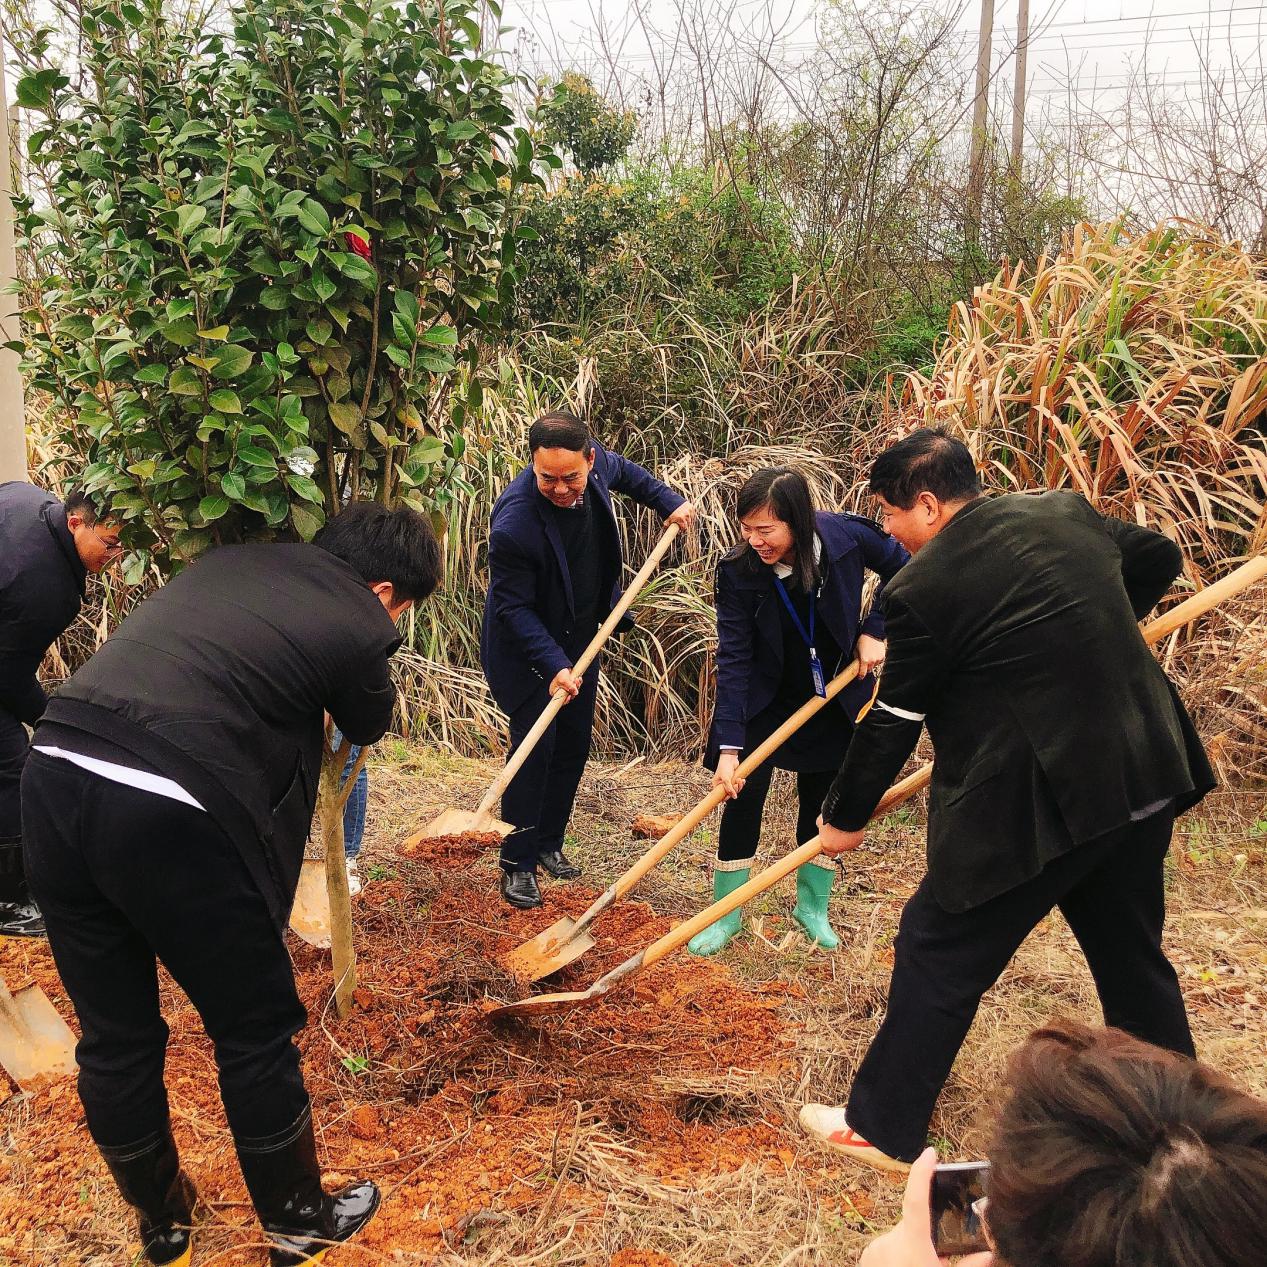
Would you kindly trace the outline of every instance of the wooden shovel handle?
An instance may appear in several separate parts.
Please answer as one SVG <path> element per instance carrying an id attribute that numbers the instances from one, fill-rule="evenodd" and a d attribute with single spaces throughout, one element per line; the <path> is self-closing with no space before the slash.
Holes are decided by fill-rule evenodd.
<path id="1" fill-rule="evenodd" d="M 1233 597 L 1267 576 L 1267 555 L 1260 554 L 1145 625 L 1141 632 L 1146 643 L 1152 646 L 1228 598 Z M 934 764 L 928 763 L 889 789 L 873 813 L 873 818 L 888 812 L 894 806 L 929 784 Z"/>
<path id="2" fill-rule="evenodd" d="M 605 621 L 572 667 L 574 673 L 582 674 L 589 666 L 643 588 L 680 531 L 679 524 L 669 524 Z M 475 826 L 490 815 L 491 811 L 568 699 L 567 692 L 561 689 L 554 693 L 546 707 L 482 799 L 475 813 Z"/>
<path id="3" fill-rule="evenodd" d="M 714 811 L 725 799 L 725 788 L 715 787 L 663 837 L 622 875 L 601 898 L 605 906 L 623 897 L 679 843 Z M 793 734 L 858 676 L 859 666 L 856 659 L 827 685 L 825 697 L 814 696 L 787 719 L 762 743 L 741 760 L 736 770 L 737 776 L 746 778 L 777 750 Z M 578 927 L 589 922 L 590 911 L 578 921 Z"/>
<path id="4" fill-rule="evenodd" d="M 768 867 L 730 894 L 705 909 L 649 946 L 642 956 L 639 967 L 648 966 L 664 958 L 718 919 L 739 907 L 821 853 L 820 839 L 816 837 Z M 1151 645 L 1226 599 L 1239 593 L 1267 575 L 1267 556 L 1258 556 L 1144 627 L 1143 637 Z M 891 787 L 877 807 L 873 816 L 887 812 L 928 784 L 933 768 L 931 763 Z"/>

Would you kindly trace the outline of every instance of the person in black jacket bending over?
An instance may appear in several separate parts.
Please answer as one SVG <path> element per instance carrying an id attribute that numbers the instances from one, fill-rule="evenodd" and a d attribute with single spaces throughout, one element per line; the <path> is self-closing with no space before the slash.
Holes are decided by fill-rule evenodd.
<path id="1" fill-rule="evenodd" d="M 86 573 L 98 573 L 122 553 L 116 524 L 99 523 L 94 506 L 83 492 L 74 492 L 63 501 L 32 485 L 17 481 L 0 484 L 0 936 L 44 936 L 44 925 L 38 909 L 30 899 L 22 864 L 20 779 L 29 748 L 25 727 L 36 724 L 47 702 L 36 673 L 49 648 L 77 617 L 84 594 Z"/>
<path id="2" fill-rule="evenodd" d="M 321 1185 L 310 1107 L 293 1038 L 306 1023 L 283 938 L 315 805 L 326 714 L 354 744 L 372 744 L 388 730 L 395 697 L 387 662 L 400 643 L 395 621 L 434 590 L 441 575 L 440 550 L 428 522 L 413 510 L 357 502 L 332 519 L 309 544 L 227 546 L 211 551 L 144 602 L 53 699 L 36 731 L 22 783 L 27 872 L 46 918 L 53 957 L 80 1021 L 79 1088 L 89 1129 L 125 1199 L 137 1209 L 146 1257 L 152 1264 L 187 1263 L 193 1194 L 172 1142 L 163 1074 L 167 1028 L 160 1014 L 155 960 L 160 960 L 196 1007 L 214 1044 L 221 1094 L 248 1191 L 271 1243 L 273 1264 L 303 1263 L 331 1242 L 349 1238 L 378 1208 L 377 1188 L 362 1182 L 327 1196 Z"/>
<path id="3" fill-rule="evenodd" d="M 491 515 L 488 555 L 489 577 L 480 644 L 481 663 L 496 703 L 508 714 L 512 754 L 557 691 L 567 691 L 568 702 L 505 791 L 500 815 L 516 828 L 502 844 L 501 896 L 513 906 L 526 909 L 542 905 L 535 871 L 539 863 L 555 879 L 575 879 L 581 872 L 562 852 L 564 834 L 590 748 L 599 666 L 580 676 L 571 668 L 620 598 L 622 559 L 611 493 L 624 493 L 686 531 L 694 520 L 694 507 L 640 466 L 593 441 L 583 421 L 560 410 L 536 419 L 528 433 L 531 462 L 498 497 Z"/>
<path id="4" fill-rule="evenodd" d="M 1062 912 L 1089 963 L 1107 1023 L 1161 1047 L 1191 1056 L 1194 1048 L 1176 976 L 1161 948 L 1164 907 L 1163 866 L 1176 814 L 1196 803 L 1215 782 L 1191 721 L 1137 627 L 1181 572 L 1181 551 L 1161 534 L 1098 514 L 1082 496 L 1067 491 L 983 497 L 967 446 L 939 430 L 919 430 L 878 457 L 869 480 L 885 525 L 913 554 L 883 594 L 889 652 L 877 704 L 859 726 L 823 809 L 822 845 L 832 856 L 858 847 L 870 815 L 912 752 L 925 722 L 936 753 L 928 813 L 927 872 L 901 916 L 886 1016 L 856 1075 L 846 1109 L 806 1104 L 800 1118 L 805 1129 L 857 1160 L 882 1168 L 902 1168 L 921 1154 L 934 1105 L 980 1002 L 1026 936 L 1055 907 Z"/>
<path id="5" fill-rule="evenodd" d="M 759 841 L 763 809 L 775 768 L 797 772 L 798 811 L 797 844 L 817 835 L 816 821 L 825 795 L 845 753 L 856 716 L 872 694 L 872 672 L 884 662 L 884 621 L 876 605 L 864 620 L 861 609 L 866 569 L 888 581 L 907 559 L 906 551 L 872 521 L 856 515 L 814 510 L 807 480 L 790 468 L 774 467 L 756 471 L 738 492 L 736 514 L 744 540 L 718 564 L 716 580 L 717 629 L 717 699 L 705 764 L 715 769 L 714 786 L 724 786 L 728 799 L 721 817 L 714 873 L 714 895 L 718 900 L 747 881 Z M 836 867 L 830 859 L 819 859 L 798 869 L 795 917 L 811 941 L 829 950 L 840 944 L 828 920 L 828 902 Z M 816 714 L 745 780 L 734 775 L 742 753 L 756 748 L 802 706 L 815 697 L 855 656 L 861 665 L 859 678 Z M 739 932 L 742 913 L 734 911 L 693 937 L 688 948 L 695 955 L 715 955 Z"/>

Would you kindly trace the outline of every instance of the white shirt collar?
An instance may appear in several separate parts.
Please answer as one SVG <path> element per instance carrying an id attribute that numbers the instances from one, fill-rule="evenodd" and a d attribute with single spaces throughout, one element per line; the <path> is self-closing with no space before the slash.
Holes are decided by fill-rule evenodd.
<path id="1" fill-rule="evenodd" d="M 793 570 L 792 565 L 780 562 L 773 565 L 774 574 L 780 580 L 785 580 L 792 575 Z M 816 532 L 814 539 L 813 552 L 815 566 L 820 562 L 822 551 L 821 541 Z"/>

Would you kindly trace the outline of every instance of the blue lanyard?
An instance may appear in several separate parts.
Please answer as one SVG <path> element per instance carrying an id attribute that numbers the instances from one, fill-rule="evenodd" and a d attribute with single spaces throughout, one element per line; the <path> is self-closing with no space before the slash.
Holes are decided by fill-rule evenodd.
<path id="1" fill-rule="evenodd" d="M 809 627 L 807 632 L 780 578 L 775 577 L 774 582 L 781 599 L 796 629 L 808 647 L 811 673 L 816 696 L 826 697 L 826 679 L 816 649 L 814 637 L 818 586 L 809 592 Z"/>
<path id="2" fill-rule="evenodd" d="M 796 629 L 814 655 L 814 643 L 817 587 L 809 592 L 809 627 L 807 632 L 791 600 L 781 579 L 775 576 L 774 582 L 781 599 Z"/>

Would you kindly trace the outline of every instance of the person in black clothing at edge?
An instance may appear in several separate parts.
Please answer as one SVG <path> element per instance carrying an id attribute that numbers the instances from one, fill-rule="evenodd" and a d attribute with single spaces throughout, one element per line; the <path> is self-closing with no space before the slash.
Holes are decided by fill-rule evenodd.
<path id="1" fill-rule="evenodd" d="M 694 508 L 642 467 L 593 441 L 584 423 L 571 414 L 556 410 L 537 419 L 528 431 L 531 462 L 500 495 L 492 510 L 488 551 L 489 579 L 481 634 L 480 659 L 494 699 L 508 715 L 512 754 L 559 688 L 567 692 L 568 702 L 505 791 L 500 816 L 516 828 L 501 845 L 501 896 L 513 906 L 526 909 L 542 905 L 536 874 L 538 863 L 555 879 L 575 879 L 581 872 L 562 852 L 565 830 L 590 747 L 599 669 L 597 662 L 582 676 L 571 668 L 620 598 L 622 558 L 611 494 L 617 491 L 654 510 L 666 521 L 687 530 L 694 521 Z"/>
<path id="2" fill-rule="evenodd" d="M 44 924 L 37 906 L 31 901 L 22 864 L 20 782 L 28 751 L 27 726 L 33 726 L 43 713 L 47 699 L 36 674 L 51 644 L 73 623 L 81 607 L 87 572 L 99 573 L 122 553 L 116 524 L 100 523 L 88 495 L 79 490 L 62 500 L 32 485 L 17 481 L 0 484 L 0 936 L 44 936 Z"/>
<path id="3" fill-rule="evenodd" d="M 884 590 L 888 657 L 877 703 L 858 727 L 823 808 L 821 839 L 829 855 L 856 849 L 877 803 L 911 754 L 925 722 L 936 754 L 928 814 L 927 873 L 902 912 L 885 1018 L 856 1074 L 846 1108 L 809 1104 L 801 1112 L 802 1127 L 837 1150 L 878 1168 L 903 1169 L 923 1151 L 932 1110 L 981 1000 L 1030 931 L 1055 907 L 1061 911 L 1088 961 L 1107 1023 L 1161 1047 L 1192 1056 L 1193 1044 L 1178 980 L 1160 945 L 1164 920 L 1164 864 L 1176 814 L 1198 802 L 1216 782 L 1190 719 L 1137 627 L 1181 572 L 1180 550 L 1160 533 L 1098 514 L 1081 495 L 1065 491 L 983 497 L 968 447 L 943 431 L 924 428 L 879 456 L 869 478 L 885 526 L 914 556 Z"/>
<path id="4" fill-rule="evenodd" d="M 817 834 L 816 822 L 824 797 L 844 756 L 855 718 L 867 702 L 885 653 L 883 619 L 877 606 L 863 619 L 862 592 L 867 568 L 886 581 L 907 561 L 906 551 L 871 520 L 847 513 L 815 512 L 805 476 L 789 468 L 773 467 L 756 471 L 739 490 L 736 513 L 743 539 L 718 565 L 716 581 L 717 628 L 717 699 L 705 762 L 728 797 L 721 819 L 714 871 L 714 895 L 717 900 L 746 883 L 757 851 L 764 805 L 775 768 L 796 772 L 799 809 L 796 836 L 799 845 Z M 836 866 L 831 859 L 821 859 L 797 869 L 795 918 L 811 941 L 830 951 L 840 944 L 828 920 L 828 903 Z M 742 753 L 756 747 L 840 672 L 854 655 L 860 661 L 860 678 L 809 720 L 746 780 L 734 775 Z M 740 931 L 741 913 L 735 910 L 693 937 L 687 948 L 695 955 L 715 955 Z"/>
<path id="5" fill-rule="evenodd" d="M 146 1261 L 163 1265 L 189 1262 L 195 1192 L 181 1168 L 171 1132 L 163 1073 L 168 1028 L 160 1015 L 156 963 L 160 960 L 195 1005 L 214 1044 L 221 1095 L 250 1198 L 269 1238 L 273 1265 L 303 1263 L 355 1233 L 375 1212 L 380 1198 L 372 1182 L 354 1183 L 329 1196 L 322 1190 L 311 1111 L 293 1039 L 306 1022 L 283 938 L 315 805 L 326 714 L 352 743 L 370 745 L 387 732 L 395 699 L 388 659 L 401 643 L 395 620 L 439 584 L 440 550 L 427 520 L 412 510 L 357 502 L 329 521 L 309 544 L 237 545 L 212 550 L 145 601 L 53 699 L 36 731 L 22 784 L 27 873 L 45 915 L 53 957 L 80 1022 L 79 1087 L 89 1130 L 125 1199 L 136 1208 Z"/>

